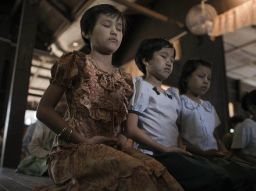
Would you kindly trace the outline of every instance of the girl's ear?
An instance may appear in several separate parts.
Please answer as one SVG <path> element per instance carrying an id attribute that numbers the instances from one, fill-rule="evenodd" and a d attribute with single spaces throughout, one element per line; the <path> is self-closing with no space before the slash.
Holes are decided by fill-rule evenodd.
<path id="1" fill-rule="evenodd" d="M 144 59 L 143 57 L 142 62 L 146 67 L 149 65 L 148 61 L 146 61 L 145 57 Z"/>
<path id="2" fill-rule="evenodd" d="M 83 32 L 81 32 L 83 38 L 88 39 L 90 39 L 90 37 L 88 33 L 87 35 Z"/>

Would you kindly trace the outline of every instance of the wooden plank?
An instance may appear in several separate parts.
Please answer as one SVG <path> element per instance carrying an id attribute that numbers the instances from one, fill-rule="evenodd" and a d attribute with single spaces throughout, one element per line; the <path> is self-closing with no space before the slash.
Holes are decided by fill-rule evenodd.
<path id="1" fill-rule="evenodd" d="M 1 166 L 10 167 L 16 167 L 20 159 L 22 139 L 22 127 L 24 124 L 24 117 L 26 108 L 27 100 L 27 95 L 29 82 L 31 62 L 32 58 L 34 45 L 35 41 L 37 25 L 38 1 L 23 0 L 23 2 L 19 32 L 14 64 L 9 96 L 5 122 L 3 142 L 1 162 Z"/>
<path id="2" fill-rule="evenodd" d="M 126 6 L 138 12 L 151 17 L 152 18 L 162 21 L 166 22 L 168 21 L 168 17 L 157 12 L 140 5 L 132 2 L 130 2 L 126 0 L 112 0 L 118 3 Z"/>
<path id="3" fill-rule="evenodd" d="M 28 191 L 32 190 L 35 186 L 44 185 L 53 185 L 53 183 L 50 179 L 49 177 L 42 177 L 30 176 L 18 173 L 17 174 L 15 169 L 1 168 L 0 171 L 0 191 L 6 191 L 4 190 L 13 191 L 18 191 L 16 190 L 23 191 Z"/>
<path id="4" fill-rule="evenodd" d="M 0 191 L 1 191 L 1 187 L 4 189 L 2 190 L 15 191 L 28 191 L 32 190 L 32 189 L 23 185 L 18 183 L 11 179 L 10 178 L 1 176 L 0 179 L 0 186 L 1 184 Z"/>

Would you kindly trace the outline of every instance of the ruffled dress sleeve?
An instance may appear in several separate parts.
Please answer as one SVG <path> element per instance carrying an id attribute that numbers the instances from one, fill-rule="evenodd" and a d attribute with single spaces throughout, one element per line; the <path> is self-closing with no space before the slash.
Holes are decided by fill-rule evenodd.
<path id="1" fill-rule="evenodd" d="M 76 64 L 76 54 L 74 53 L 69 53 L 65 55 L 59 58 L 59 59 L 53 66 L 51 70 L 51 76 L 50 83 L 64 88 L 66 89 L 72 87 L 72 81 L 78 74 L 78 68 Z"/>

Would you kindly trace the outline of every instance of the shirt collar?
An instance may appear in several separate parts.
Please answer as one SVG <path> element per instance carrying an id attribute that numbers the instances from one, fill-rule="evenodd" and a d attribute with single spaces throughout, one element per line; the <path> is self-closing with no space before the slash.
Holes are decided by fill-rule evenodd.
<path id="1" fill-rule="evenodd" d="M 211 112 L 213 108 L 212 104 L 208 101 L 203 101 L 205 100 L 200 99 L 200 103 L 198 103 L 194 101 L 188 97 L 184 95 L 181 96 L 182 101 L 183 99 L 184 105 L 187 109 L 194 110 L 201 106 L 206 110 L 204 111 Z"/>

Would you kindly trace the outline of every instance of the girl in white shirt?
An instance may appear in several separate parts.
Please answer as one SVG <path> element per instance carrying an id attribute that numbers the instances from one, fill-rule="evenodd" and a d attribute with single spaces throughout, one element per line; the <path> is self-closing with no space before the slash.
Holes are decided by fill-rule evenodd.
<path id="1" fill-rule="evenodd" d="M 256 164 L 256 90 L 254 90 L 243 96 L 242 101 L 242 108 L 249 113 L 250 117 L 246 119 L 235 127 L 235 130 L 233 138 L 233 142 L 231 146 L 231 147 L 235 153 L 236 154 L 243 159 L 254 165 Z"/>
<path id="2" fill-rule="evenodd" d="M 235 186 L 235 190 L 242 190 L 251 189 L 250 185 L 255 177 L 255 171 L 252 171 L 241 166 L 235 162 L 228 159 L 229 153 L 222 142 L 217 133 L 220 126 L 220 120 L 213 105 L 208 101 L 201 99 L 202 96 L 209 90 L 211 82 L 211 72 L 212 64 L 206 61 L 199 59 L 190 59 L 184 64 L 179 83 L 179 89 L 181 94 L 181 114 L 180 116 L 181 134 L 189 152 L 205 157 L 210 161 L 219 166 L 224 168 L 229 174 Z M 246 175 L 242 175 L 243 172 Z"/>
<path id="3" fill-rule="evenodd" d="M 209 90 L 211 81 L 211 63 L 203 60 L 197 59 L 190 59 L 184 64 L 181 76 L 179 83 L 179 87 L 181 95 L 181 116 L 180 120 L 182 132 L 182 136 L 187 144 L 189 150 L 194 153 L 203 156 L 223 156 L 228 153 L 217 133 L 217 129 L 220 125 L 220 120 L 217 114 L 213 105 L 208 101 L 201 99 L 201 97 Z"/>

